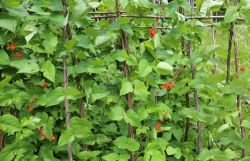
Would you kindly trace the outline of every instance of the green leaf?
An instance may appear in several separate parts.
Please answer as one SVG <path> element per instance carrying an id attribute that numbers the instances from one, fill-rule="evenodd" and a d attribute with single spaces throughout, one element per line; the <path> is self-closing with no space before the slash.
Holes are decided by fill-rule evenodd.
<path id="1" fill-rule="evenodd" d="M 15 32 L 16 31 L 17 21 L 16 20 L 8 19 L 0 19 L 0 27 L 1 27 L 8 30 L 12 32 Z"/>
<path id="2" fill-rule="evenodd" d="M 120 94 L 121 96 L 127 94 L 131 92 L 133 92 L 133 88 L 132 83 L 130 83 L 127 79 L 123 79 L 122 84 L 122 86 L 120 90 Z"/>
<path id="3" fill-rule="evenodd" d="M 166 62 L 161 62 L 159 63 L 158 64 L 156 68 L 158 69 L 158 70 L 162 75 L 166 75 L 172 73 L 173 71 L 173 67 Z"/>
<path id="4" fill-rule="evenodd" d="M 73 129 L 69 128 L 70 129 L 66 129 L 61 135 L 58 142 L 58 146 L 60 146 L 73 142 L 75 138 L 73 131 Z"/>
<path id="5" fill-rule="evenodd" d="M 157 48 L 159 48 L 161 45 L 160 40 L 160 36 L 158 32 L 154 37 L 153 39 L 154 43 L 154 47 Z"/>
<path id="6" fill-rule="evenodd" d="M 123 107 L 119 106 L 114 106 L 116 107 L 112 107 L 109 113 L 108 112 L 109 119 L 117 121 L 119 121 L 123 119 L 123 115 L 124 111 Z"/>
<path id="7" fill-rule="evenodd" d="M 100 45 L 110 40 L 112 38 L 108 35 L 101 35 L 103 36 L 99 36 L 95 39 L 95 43 L 96 47 L 98 45 Z"/>
<path id="8" fill-rule="evenodd" d="M 72 39 L 68 41 L 67 41 L 64 46 L 67 50 L 71 50 L 77 43 L 78 41 L 76 39 Z"/>
<path id="9" fill-rule="evenodd" d="M 46 52 L 51 53 L 53 53 L 56 49 L 56 47 L 58 43 L 57 36 L 53 35 L 54 34 L 51 34 L 47 35 L 47 37 L 42 43 L 44 47 Z"/>
<path id="10" fill-rule="evenodd" d="M 229 128 L 230 127 L 229 124 L 224 124 L 218 128 L 218 133 L 220 133 Z"/>
<path id="11" fill-rule="evenodd" d="M 1 130 L 5 132 L 10 134 L 14 134 L 16 132 L 21 130 L 20 125 L 20 123 L 18 119 L 14 116 L 10 114 L 6 114 L 0 117 L 0 130 Z"/>
<path id="12" fill-rule="evenodd" d="M 25 36 L 25 39 L 27 43 L 33 38 L 36 33 L 37 35 L 37 30 L 34 30 L 34 31 L 29 34 L 30 35 Z"/>
<path id="13" fill-rule="evenodd" d="M 149 94 L 150 94 L 147 89 L 147 88 L 144 83 L 145 82 L 138 81 L 140 80 L 136 80 L 133 82 L 134 86 L 134 93 L 136 97 L 134 98 L 137 100 L 141 100 L 146 101 Z"/>
<path id="14" fill-rule="evenodd" d="M 182 154 L 181 151 L 181 149 L 179 148 L 173 148 L 172 146 L 168 146 L 166 150 L 167 154 L 170 155 L 174 155 L 176 159 L 180 159 Z"/>
<path id="15" fill-rule="evenodd" d="M 0 65 L 8 65 L 10 61 L 9 58 L 8 54 L 4 51 L 2 50 L 0 50 Z"/>
<path id="16" fill-rule="evenodd" d="M 60 87 L 58 87 L 48 93 L 46 101 L 46 105 L 47 107 L 50 106 L 56 105 L 60 103 L 65 100 L 64 88 Z M 42 96 L 41 99 L 44 99 Z"/>
<path id="17" fill-rule="evenodd" d="M 243 120 L 242 125 L 242 126 L 246 128 L 250 128 L 250 121 L 248 120 Z"/>
<path id="18" fill-rule="evenodd" d="M 23 60 L 16 60 L 11 62 L 10 65 L 10 66 L 14 67 L 18 69 L 18 73 L 31 73 L 29 74 L 39 72 L 39 67 L 37 63 L 33 60 L 21 59 Z"/>
<path id="19" fill-rule="evenodd" d="M 231 6 L 227 8 L 225 15 L 224 21 L 225 23 L 229 23 L 235 21 L 238 17 L 239 19 L 239 14 L 237 10 L 237 7 L 235 6 Z"/>
<path id="20" fill-rule="evenodd" d="M 180 143 L 180 141 L 183 135 L 183 130 L 179 128 L 178 129 L 174 128 L 173 133 L 174 137 L 176 138 L 179 143 Z"/>
<path id="21" fill-rule="evenodd" d="M 43 73 L 44 77 L 45 77 L 50 80 L 50 81 L 55 82 L 55 67 L 53 63 L 52 64 L 51 60 L 47 60 L 43 65 L 41 69 L 41 70 Z"/>
<path id="22" fill-rule="evenodd" d="M 104 160 L 109 161 L 115 161 L 119 160 L 119 155 L 116 153 L 111 153 L 109 154 L 108 154 L 102 157 Z"/>
<path id="23" fill-rule="evenodd" d="M 152 72 L 152 68 L 148 62 L 147 60 L 143 59 L 142 59 L 139 64 L 139 76 L 143 78 L 147 76 L 148 74 Z"/>
<path id="24" fill-rule="evenodd" d="M 122 137 L 118 137 L 113 143 L 115 145 L 119 148 L 122 149 L 126 149 L 130 151 L 135 151 L 139 150 L 140 144 L 136 141 L 134 139 L 125 137 L 126 136 L 120 136 Z"/>
<path id="25" fill-rule="evenodd" d="M 28 9 L 31 11 L 36 13 L 40 15 L 47 16 L 51 14 L 49 12 L 45 12 L 40 6 L 36 5 L 35 5 L 30 8 L 32 9 Z"/>
<path id="26" fill-rule="evenodd" d="M 101 151 L 83 151 L 79 153 L 78 154 L 78 158 L 82 160 L 88 160 L 92 158 L 96 158 L 100 153 L 101 155 Z"/>

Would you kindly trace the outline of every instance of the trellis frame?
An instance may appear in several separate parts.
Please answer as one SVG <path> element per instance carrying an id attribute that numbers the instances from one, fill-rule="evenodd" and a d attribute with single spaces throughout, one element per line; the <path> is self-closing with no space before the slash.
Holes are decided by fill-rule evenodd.
<path id="1" fill-rule="evenodd" d="M 116 12 L 90 12 L 87 14 L 91 15 L 91 19 L 95 20 L 113 18 L 125 17 L 130 18 L 136 18 L 143 19 L 141 18 L 158 19 L 162 20 L 165 19 L 173 19 L 169 16 L 155 15 L 127 15 L 125 11 L 120 11 L 119 0 L 116 0 Z M 228 52 L 227 65 L 227 70 L 226 81 L 228 85 L 230 82 L 230 75 L 231 53 L 232 47 L 234 44 L 235 62 L 235 67 L 237 79 L 239 76 L 239 61 L 238 44 L 237 40 L 232 39 L 235 37 L 234 27 L 234 23 L 230 23 L 229 36 Z M 184 20 L 224 20 L 225 16 L 214 15 L 208 16 L 198 16 L 194 15 L 195 4 L 195 0 L 190 0 L 191 8 L 192 12 L 191 16 L 186 16 Z M 241 125 L 243 118 L 243 112 L 240 104 L 241 100 L 239 95 L 237 95 L 237 103 L 236 105 L 240 113 L 239 115 L 240 121 L 240 127 L 241 135 L 244 140 L 245 137 L 245 128 Z M 197 151 L 199 155 L 202 151 L 202 129 L 201 124 L 198 120 L 197 125 L 198 129 L 197 134 L 198 135 L 197 142 L 198 140 L 197 146 L 198 144 Z M 129 53 L 128 40 L 128 36 L 123 36 L 127 34 L 121 30 L 122 39 L 123 43 L 122 44 L 127 53 Z M 213 24 L 209 24 L 199 27 L 211 27 L 212 31 L 212 40 L 214 46 L 216 42 L 216 32 Z M 200 112 L 199 102 L 199 98 L 198 93 L 196 89 L 194 89 L 194 98 L 196 110 L 198 112 Z M 129 110 L 133 106 L 131 100 L 132 95 L 130 92 L 127 96 L 128 106 Z M 160 26 L 162 27 L 144 26 L 136 26 L 142 28 L 150 28 L 165 29 L 169 29 L 168 27 Z M 192 78 L 195 78 L 196 69 L 194 64 L 191 64 L 191 68 Z M 190 58 L 192 55 L 192 42 L 187 43 L 189 49 L 188 54 Z M 129 78 L 128 67 L 125 62 L 124 69 L 126 78 Z M 189 107 L 190 102 L 189 97 L 187 92 L 186 99 L 186 106 Z M 131 132 L 132 127 L 130 125 L 130 137 L 134 138 L 133 129 Z M 134 154 L 132 152 L 131 157 L 131 161 L 135 161 L 136 159 Z M 242 151 L 242 157 L 246 156 L 246 152 L 244 148 Z M 241 22 L 245 22 L 245 20 L 241 18 L 237 18 L 237 21 Z M 216 65 L 212 72 L 216 74 Z M 188 136 L 184 136 L 184 140 L 187 140 Z M 237 0 L 235 0 L 235 5 L 237 5 Z M 185 132 L 189 129 L 186 127 Z M 213 56 L 215 59 L 215 54 Z M 189 126 L 187 123 L 186 126 Z M 127 75 L 126 73 L 127 70 Z"/>

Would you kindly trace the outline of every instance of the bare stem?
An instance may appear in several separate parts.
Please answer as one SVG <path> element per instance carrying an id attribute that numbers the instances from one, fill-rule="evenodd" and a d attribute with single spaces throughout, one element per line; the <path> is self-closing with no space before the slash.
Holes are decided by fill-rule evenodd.
<path id="1" fill-rule="evenodd" d="M 67 88 L 68 84 L 68 79 L 67 62 L 67 57 L 65 54 L 63 57 L 63 64 L 64 80 L 64 88 Z M 69 128 L 70 128 L 70 112 L 69 101 L 67 97 L 65 97 L 65 106 L 66 122 L 66 127 Z M 67 24 L 64 28 L 64 39 L 67 40 L 71 38 L 71 32 L 69 24 Z M 72 148 L 72 144 L 70 143 L 69 142 L 67 146 L 68 152 L 68 159 L 69 161 L 73 161 Z M 68 8 L 67 0 L 62 0 L 62 3 L 65 9 L 66 9 L 65 16 L 67 15 L 67 6 Z"/>
<path id="2" fill-rule="evenodd" d="M 122 40 L 122 44 L 123 50 L 124 48 L 128 55 L 129 53 L 129 46 L 128 37 L 127 33 L 126 33 L 123 31 L 121 31 Z M 128 109 L 131 109 L 133 106 L 132 97 L 132 93 L 128 93 L 127 95 L 127 99 Z M 125 77 L 129 79 L 129 71 L 127 63 L 125 61 L 124 66 L 124 71 Z M 117 13 L 116 11 L 116 16 L 119 17 L 121 16 L 121 14 L 119 10 L 120 8 L 120 4 L 119 0 L 114 1 L 116 2 L 116 7 Z M 130 138 L 134 138 L 134 130 L 132 126 L 130 124 L 129 127 L 129 134 Z M 136 159 L 135 153 L 133 152 L 131 152 L 131 161 L 135 161 Z"/>
<path id="3" fill-rule="evenodd" d="M 232 44 L 233 38 L 234 32 L 233 34 L 234 24 L 232 23 L 230 24 L 229 35 L 228 49 L 227 62 L 227 68 L 226 83 L 229 84 L 230 82 L 230 78 L 231 62 L 231 54 Z"/>
<path id="4" fill-rule="evenodd" d="M 202 151 L 202 125 L 200 121 L 197 122 L 198 134 L 197 133 L 198 137 L 198 141 L 197 139 L 198 145 L 198 153 L 199 155 Z M 195 107 L 197 112 L 200 112 L 199 100 L 198 93 L 196 88 L 194 88 L 194 99 Z M 196 68 L 194 64 L 191 64 L 191 66 L 192 78 L 195 79 L 196 72 Z M 188 44 L 189 46 L 189 56 L 191 60 L 193 50 L 192 46 L 192 42 L 190 40 Z"/>
<path id="5" fill-rule="evenodd" d="M 234 45 L 235 61 L 235 67 L 236 73 L 236 77 L 238 80 L 240 76 L 240 72 L 239 68 L 240 70 L 239 59 L 239 43 L 237 37 L 238 36 L 234 33 Z M 242 139 L 246 140 L 246 130 L 242 125 L 243 119 L 243 115 L 244 115 L 243 111 L 241 107 L 241 100 L 240 95 L 237 95 L 237 101 L 236 99 L 237 103 L 236 102 L 237 106 L 237 107 L 239 111 L 240 127 L 240 130 Z M 243 159 L 247 154 L 246 151 L 246 149 L 242 149 L 242 153 L 241 155 Z"/>

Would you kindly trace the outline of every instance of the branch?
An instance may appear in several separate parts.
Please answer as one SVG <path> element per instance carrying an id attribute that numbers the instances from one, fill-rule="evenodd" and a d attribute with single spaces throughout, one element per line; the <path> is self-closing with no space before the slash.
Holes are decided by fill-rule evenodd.
<path id="1" fill-rule="evenodd" d="M 199 155 L 202 151 L 202 125 L 200 121 L 197 121 L 198 135 L 198 153 Z M 194 99 L 195 107 L 197 112 L 200 112 L 199 100 L 198 93 L 196 88 L 194 88 Z M 196 72 L 196 68 L 194 64 L 191 64 L 191 66 L 192 78 L 195 79 Z M 193 42 L 189 41 L 189 56 L 191 60 L 193 50 L 192 47 L 192 43 Z"/>
<path id="2" fill-rule="evenodd" d="M 68 79 L 67 62 L 67 58 L 65 54 L 63 57 L 63 67 L 64 71 L 63 69 L 64 75 L 64 88 L 67 88 L 68 84 Z M 66 122 L 66 127 L 69 128 L 70 128 L 70 112 L 69 101 L 67 97 L 65 97 L 65 103 L 64 101 L 65 106 Z M 71 33 L 69 24 L 67 24 L 64 28 L 64 39 L 67 40 L 71 38 Z M 69 161 L 73 161 L 72 148 L 72 144 L 70 143 L 69 142 L 67 146 L 68 150 L 68 159 Z M 65 9 L 68 7 L 67 0 L 62 0 L 62 3 Z M 66 11 L 64 16 L 67 16 L 67 11 Z"/>
<path id="3" fill-rule="evenodd" d="M 122 42 L 122 46 L 124 50 L 125 48 L 125 52 L 126 51 L 128 55 L 129 53 L 129 47 L 128 36 L 125 32 L 121 30 Z M 128 93 L 127 98 L 128 109 L 131 109 L 133 106 L 132 97 L 132 93 Z M 129 79 L 129 72 L 128 65 L 125 61 L 124 64 L 124 71 L 125 77 Z M 119 17 L 121 16 L 121 13 L 119 11 L 120 7 L 120 3 L 119 0 L 114 1 L 116 2 L 116 7 L 117 13 L 116 11 L 116 16 Z M 130 138 L 134 138 L 134 130 L 132 126 L 130 124 L 129 127 L 129 134 Z M 133 152 L 131 152 L 131 161 L 136 161 L 135 153 Z"/>
<path id="4" fill-rule="evenodd" d="M 231 62 L 231 53 L 232 45 L 233 37 L 234 33 L 233 32 L 234 24 L 232 23 L 230 23 L 229 36 L 228 48 L 227 63 L 227 68 L 226 83 L 229 84 L 230 82 L 230 78 Z"/>
<path id="5" fill-rule="evenodd" d="M 234 48 L 235 58 L 235 62 L 236 78 L 238 79 L 240 76 L 240 72 L 239 68 L 240 70 L 239 61 L 239 43 L 237 37 L 237 36 L 234 32 L 234 37 L 235 35 L 233 42 L 234 40 Z M 240 126 L 241 136 L 244 141 L 246 138 L 246 130 L 242 125 L 243 119 L 243 115 L 244 115 L 243 111 L 241 107 L 241 100 L 240 95 L 237 95 L 236 104 L 239 111 Z M 246 149 L 242 149 L 242 153 L 241 155 L 243 159 L 247 154 L 246 153 Z"/>

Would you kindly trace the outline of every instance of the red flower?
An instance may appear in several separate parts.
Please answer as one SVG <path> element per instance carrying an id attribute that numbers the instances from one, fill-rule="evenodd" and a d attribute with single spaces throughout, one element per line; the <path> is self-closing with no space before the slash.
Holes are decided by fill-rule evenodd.
<path id="1" fill-rule="evenodd" d="M 38 131 L 43 131 L 44 129 L 45 128 L 40 128 L 39 126 Z"/>
<path id="2" fill-rule="evenodd" d="M 162 86 L 162 89 L 167 89 L 168 87 L 168 86 L 165 82 Z"/>
<path id="3" fill-rule="evenodd" d="M 16 50 L 16 48 L 14 44 L 9 44 L 9 46 L 12 51 Z"/>
<path id="4" fill-rule="evenodd" d="M 150 36 L 152 39 L 157 32 L 156 28 L 151 28 L 150 31 Z"/>
<path id="5" fill-rule="evenodd" d="M 240 67 L 240 71 L 245 71 L 247 69 L 244 67 Z"/>
<path id="6" fill-rule="evenodd" d="M 53 135 L 51 135 L 50 138 L 51 141 L 55 141 L 55 136 Z"/>
<path id="7" fill-rule="evenodd" d="M 168 81 L 170 82 L 168 84 L 164 83 L 162 86 L 162 89 L 169 89 L 173 88 L 173 84 L 172 81 Z"/>
<path id="8" fill-rule="evenodd" d="M 13 54 L 11 54 L 11 58 L 14 59 L 15 57 L 15 55 Z"/>
<path id="9" fill-rule="evenodd" d="M 161 127 L 160 122 L 157 122 L 156 126 L 156 130 L 157 128 L 159 130 Z"/>
<path id="10" fill-rule="evenodd" d="M 29 106 L 28 112 L 31 112 L 29 113 L 33 112 L 33 110 L 32 106 Z"/>
<path id="11" fill-rule="evenodd" d="M 164 119 L 160 119 L 159 122 L 162 123 L 164 122 Z"/>
<path id="12" fill-rule="evenodd" d="M 43 140 L 44 139 L 46 138 L 46 135 L 43 133 L 41 133 L 40 136 Z"/>
<path id="13" fill-rule="evenodd" d="M 169 80 L 168 89 L 174 88 L 173 87 L 173 83 L 170 81 Z"/>
<path id="14" fill-rule="evenodd" d="M 18 52 L 16 54 L 18 58 L 22 58 L 22 53 Z"/>
<path id="15" fill-rule="evenodd" d="M 11 40 L 11 38 L 12 37 L 8 36 L 8 40 Z"/>
<path id="16" fill-rule="evenodd" d="M 157 26 L 158 25 L 162 24 L 160 22 L 156 22 Z"/>
<path id="17" fill-rule="evenodd" d="M 41 85 L 43 89 L 47 88 L 47 86 L 46 82 L 42 82 L 42 85 Z"/>

